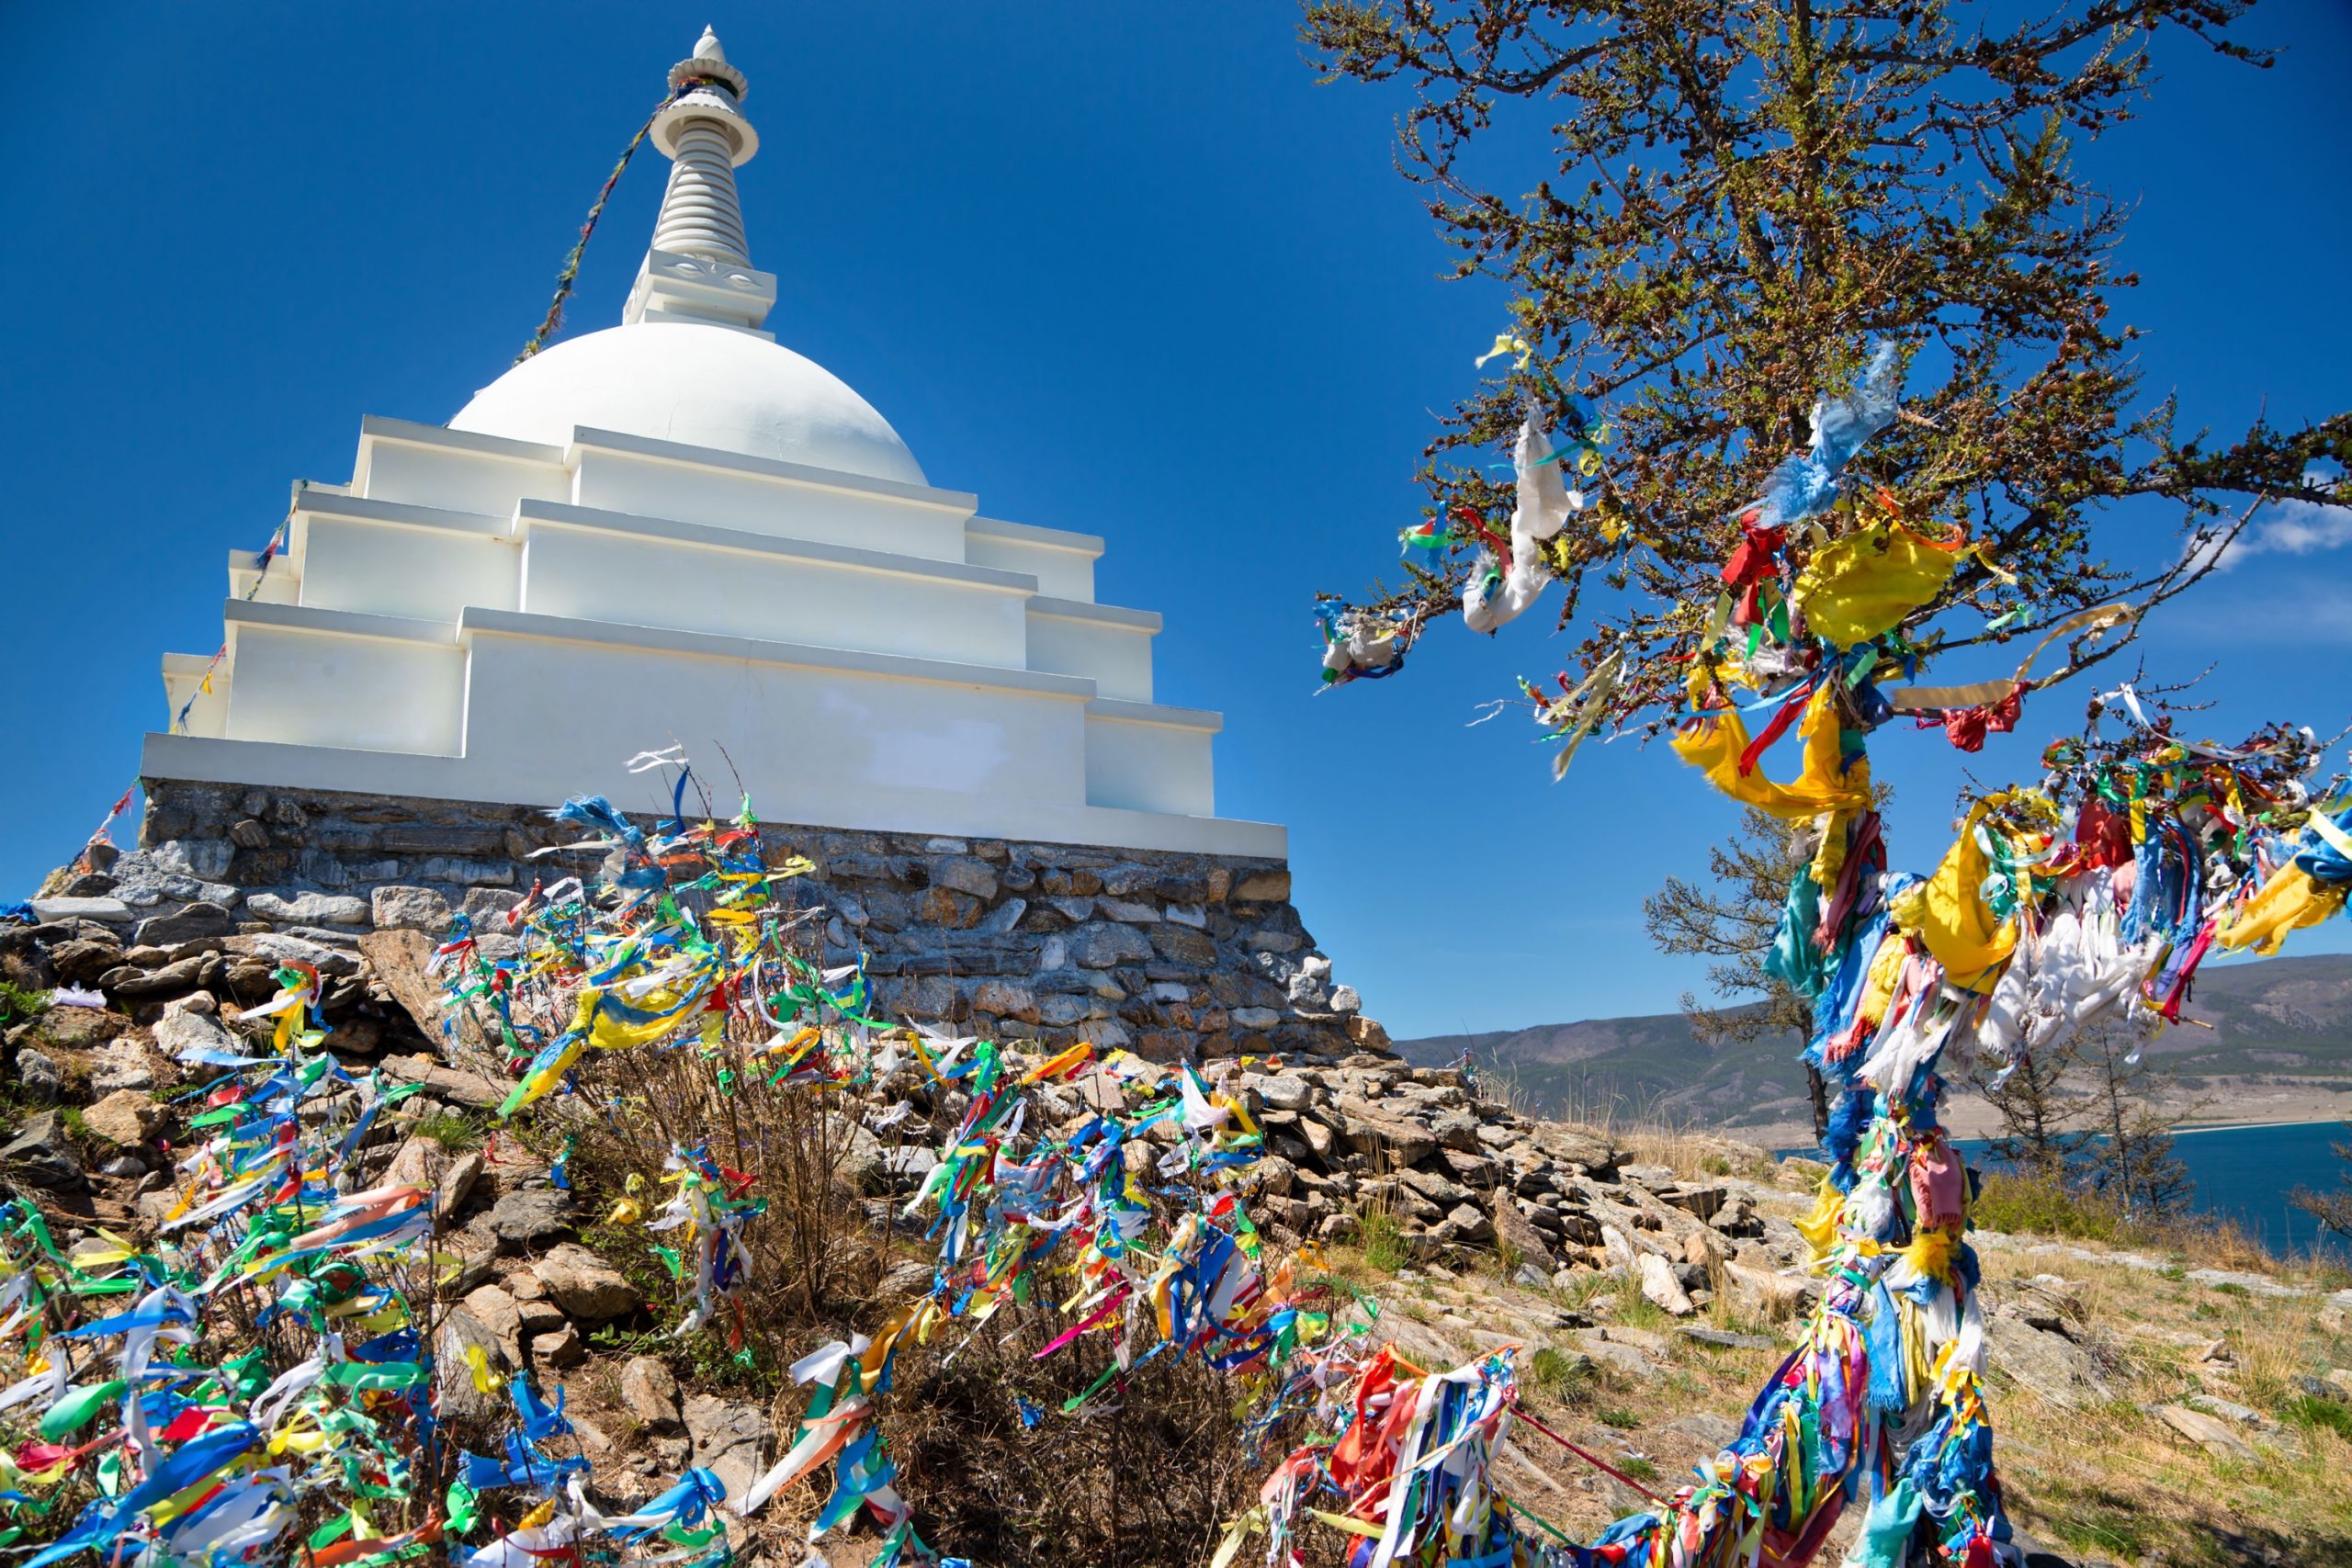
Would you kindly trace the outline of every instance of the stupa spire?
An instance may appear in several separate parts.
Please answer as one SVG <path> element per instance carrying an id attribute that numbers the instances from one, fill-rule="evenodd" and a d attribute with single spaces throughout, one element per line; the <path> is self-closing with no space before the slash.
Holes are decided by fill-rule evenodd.
<path id="1" fill-rule="evenodd" d="M 714 30 L 707 27 L 691 54 L 670 69 L 671 99 L 653 120 L 650 139 L 673 163 L 650 245 L 624 313 L 625 321 L 689 321 L 757 331 L 775 299 L 774 276 L 752 269 L 734 170 L 757 152 L 758 136 L 740 107 L 749 86 L 744 73 L 729 62 Z"/>

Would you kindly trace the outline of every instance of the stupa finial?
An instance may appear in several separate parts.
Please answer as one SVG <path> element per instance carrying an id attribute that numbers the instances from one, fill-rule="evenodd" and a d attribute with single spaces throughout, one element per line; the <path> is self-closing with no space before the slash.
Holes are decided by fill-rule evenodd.
<path id="1" fill-rule="evenodd" d="M 690 55 L 670 68 L 671 99 L 653 120 L 650 139 L 673 163 L 650 249 L 624 313 L 624 321 L 681 320 L 756 331 L 775 301 L 775 278 L 752 268 L 734 170 L 755 155 L 759 138 L 740 107 L 749 86 L 744 73 L 728 62 L 715 29 L 707 27 Z"/>
<path id="2" fill-rule="evenodd" d="M 690 55 L 672 67 L 669 79 L 674 93 L 684 91 L 690 84 L 706 83 L 723 85 L 738 103 L 745 96 L 747 80 L 742 73 L 728 62 L 722 45 L 713 28 L 707 26 Z"/>

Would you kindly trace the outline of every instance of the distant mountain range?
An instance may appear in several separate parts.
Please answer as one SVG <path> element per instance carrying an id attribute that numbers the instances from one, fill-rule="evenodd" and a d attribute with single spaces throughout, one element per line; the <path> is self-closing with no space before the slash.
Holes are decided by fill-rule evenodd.
<path id="1" fill-rule="evenodd" d="M 1482 1072 L 1511 1084 L 1531 1111 L 1591 1121 L 1659 1120 L 1722 1128 L 1784 1128 L 1807 1121 L 1806 1081 L 1792 1035 L 1713 1047 L 1696 1040 L 1679 1013 L 1543 1025 L 1512 1031 L 1397 1041 L 1396 1049 L 1418 1065 L 1453 1061 L 1466 1045 Z M 2169 1099 L 2203 1100 L 2222 1108 L 2256 1098 L 2274 1102 L 2308 1089 L 2318 1100 L 2352 1090 L 2352 955 L 2329 954 L 2204 967 L 2179 1026 L 2166 1031 L 2149 1049 L 2171 1077 Z"/>

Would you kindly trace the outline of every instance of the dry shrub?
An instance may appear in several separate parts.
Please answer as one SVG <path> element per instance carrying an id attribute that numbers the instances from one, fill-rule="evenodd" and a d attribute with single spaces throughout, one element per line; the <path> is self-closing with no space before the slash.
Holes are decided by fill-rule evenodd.
<path id="1" fill-rule="evenodd" d="M 1035 1356 L 1071 1321 L 1049 1304 L 1009 1303 L 983 1325 L 961 1317 L 939 1328 L 928 1345 L 901 1341 L 889 1390 L 877 1402 L 879 1423 L 922 1536 L 944 1551 L 980 1562 L 1061 1565 L 1199 1563 L 1230 1517 L 1249 1505 L 1271 1457 L 1244 1452 L 1241 1381 L 1169 1352 L 1153 1358 L 1069 1417 L 1060 1406 L 1087 1389 L 1110 1363 L 1110 1338 L 1095 1333 L 1040 1361 Z M 888 1089 L 776 1088 L 737 1066 L 730 1089 L 719 1081 L 720 1058 L 684 1046 L 584 1060 L 574 1095 L 530 1131 L 544 1154 L 571 1140 L 571 1175 L 591 1216 L 603 1216 L 637 1174 L 649 1217 L 670 1190 L 658 1181 L 672 1145 L 705 1143 L 721 1165 L 754 1175 L 768 1210 L 742 1231 L 753 1270 L 743 1294 L 749 1371 L 726 1356 L 724 1315 L 690 1342 L 648 1341 L 684 1378 L 773 1399 L 780 1441 L 789 1441 L 806 1394 L 783 1388 L 783 1369 L 816 1346 L 876 1327 L 900 1301 L 879 1300 L 876 1288 L 896 1261 L 935 1258 L 935 1245 L 907 1220 L 885 1223 L 908 1195 L 866 1197 L 881 1181 L 860 1119 L 903 1100 L 914 1111 L 881 1142 L 935 1147 L 963 1111 L 962 1092 L 903 1079 Z M 603 1224 L 585 1236 L 659 1302 L 677 1292 L 648 1244 L 679 1239 Z M 822 1495 L 830 1469 L 807 1497 L 779 1498 L 778 1513 Z M 1047 1413 L 1034 1428 L 1021 1422 L 1021 1397 Z M 1049 1268 L 1042 1277 L 1057 1289 L 1065 1278 Z"/>
<path id="2" fill-rule="evenodd" d="M 1193 1357 L 1179 1364 L 1163 1353 L 1104 1389 L 1074 1417 L 1060 1413 L 1064 1402 L 1086 1391 L 1111 1363 L 1109 1340 L 1092 1334 L 1042 1361 L 1033 1358 L 1059 1330 L 1059 1322 L 1032 1312 L 1010 1327 L 998 1318 L 968 1338 L 962 1324 L 913 1355 L 901 1351 L 896 1386 L 886 1401 L 885 1427 L 926 1538 L 940 1548 L 983 1562 L 1032 1563 L 1049 1568 L 1113 1563 L 1193 1568 L 1206 1558 L 1227 1520 L 1249 1506 L 1272 1456 L 1249 1453 L 1240 1422 L 1243 1385 Z M 1018 1398 L 1046 1412 L 1038 1426 L 1023 1427 Z"/>
<path id="3" fill-rule="evenodd" d="M 43 963 L 37 963 L 17 953 L 0 953 L 0 1023 L 12 1024 L 36 1016 L 47 1007 L 46 994 L 52 980 L 44 971 Z"/>
<path id="4" fill-rule="evenodd" d="M 768 1206 L 741 1231 L 751 1262 L 751 1281 L 742 1293 L 747 1337 L 758 1364 L 773 1368 L 805 1352 L 810 1333 L 839 1334 L 872 1298 L 891 1260 L 887 1233 L 870 1215 L 857 1182 L 871 1168 L 872 1138 L 857 1123 L 867 1101 L 845 1090 L 775 1087 L 738 1065 L 720 1079 L 734 1054 L 707 1057 L 691 1044 L 668 1049 L 605 1054 L 582 1061 L 576 1097 L 557 1103 L 573 1112 L 548 1118 L 534 1130 L 534 1141 L 550 1146 L 571 1140 L 571 1177 L 590 1213 L 602 1215 L 626 1195 L 631 1176 L 642 1179 L 635 1196 L 649 1218 L 676 1188 L 662 1180 L 673 1148 L 704 1146 L 721 1166 L 755 1178 L 749 1193 Z M 625 1269 L 642 1274 L 650 1261 L 650 1243 L 667 1238 L 610 1224 L 591 1237 Z M 661 1272 L 654 1298 L 679 1289 Z"/>

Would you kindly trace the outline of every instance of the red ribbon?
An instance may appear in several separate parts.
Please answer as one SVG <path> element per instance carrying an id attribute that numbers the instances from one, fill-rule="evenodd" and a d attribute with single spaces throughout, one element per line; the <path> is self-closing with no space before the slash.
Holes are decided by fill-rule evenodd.
<path id="1" fill-rule="evenodd" d="M 2018 683 L 1999 703 L 1963 709 L 1944 711 L 1940 721 L 1949 739 L 1958 750 L 1972 753 L 1981 750 L 1989 733 L 2011 733 L 2020 715 L 2024 687 Z M 1931 721 L 1922 721 L 1922 728 Z"/>
<path id="2" fill-rule="evenodd" d="M 1763 753 L 1783 735 L 1801 713 L 1813 694 L 1813 685 L 1808 683 L 1792 694 L 1761 732 L 1753 738 L 1739 758 L 1738 772 L 1743 778 L 1754 772 Z"/>
<path id="3" fill-rule="evenodd" d="M 1104 1321 L 1123 1306 L 1132 1292 L 1132 1285 L 1123 1281 L 1102 1306 L 1063 1333 L 1034 1356 L 1032 1359 L 1042 1359 L 1072 1343 L 1082 1333 Z"/>
<path id="4" fill-rule="evenodd" d="M 1468 528 L 1475 536 L 1495 552 L 1499 558 L 1502 569 L 1507 574 L 1511 569 L 1512 563 L 1509 541 L 1487 525 L 1478 513 L 1466 505 L 1454 508 L 1452 515 Z"/>
<path id="5" fill-rule="evenodd" d="M 1515 1412 L 1526 1424 L 1560 1445 L 1568 1451 L 1612 1477 L 1655 1503 L 1667 1506 L 1667 1500 L 1645 1487 L 1628 1474 L 1555 1432 L 1525 1410 L 1523 1406 L 1519 1406 Z"/>

